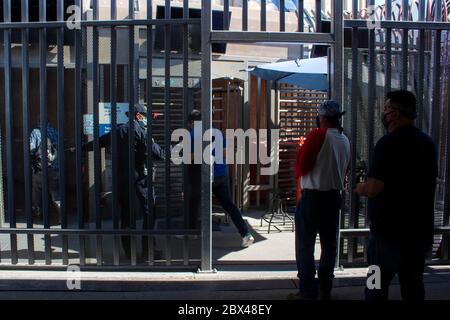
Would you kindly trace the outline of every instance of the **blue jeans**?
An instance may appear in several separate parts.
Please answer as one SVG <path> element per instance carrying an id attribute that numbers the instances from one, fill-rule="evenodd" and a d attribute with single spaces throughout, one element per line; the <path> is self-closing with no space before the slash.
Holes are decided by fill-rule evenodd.
<path id="1" fill-rule="evenodd" d="M 242 216 L 242 214 L 233 202 L 231 198 L 227 176 L 215 176 L 212 186 L 212 192 L 223 208 L 229 215 L 234 224 L 237 228 L 241 236 L 243 237 L 249 232 L 248 227 Z"/>
<path id="2" fill-rule="evenodd" d="M 407 300 L 423 300 L 425 295 L 423 280 L 423 276 L 427 246 L 423 245 L 410 243 L 406 244 L 401 244 L 386 240 L 376 236 L 372 236 L 369 242 L 368 251 L 368 261 L 369 265 L 375 265 L 380 268 L 381 276 L 381 289 L 373 289 L 371 290 L 366 287 L 365 292 L 367 300 L 388 300 L 388 294 L 389 286 L 396 274 L 398 274 L 401 290 L 402 299 Z"/>
<path id="3" fill-rule="evenodd" d="M 339 213 L 341 205 L 341 194 L 339 190 L 322 191 L 312 190 L 304 190 L 301 199 L 297 205 L 295 218 L 296 232 L 296 259 L 298 271 L 300 293 L 313 298 L 317 297 L 319 287 L 322 294 L 330 294 L 332 287 L 332 283 L 334 276 L 334 270 L 337 253 L 337 236 L 339 224 Z M 314 253 L 316 238 L 318 232 L 320 237 L 321 253 L 320 262 L 318 270 L 318 283 L 315 277 L 316 271 Z"/>

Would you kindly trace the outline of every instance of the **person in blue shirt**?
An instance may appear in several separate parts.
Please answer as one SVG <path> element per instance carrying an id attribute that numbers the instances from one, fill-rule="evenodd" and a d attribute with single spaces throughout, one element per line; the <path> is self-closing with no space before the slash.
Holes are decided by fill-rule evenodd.
<path id="1" fill-rule="evenodd" d="M 229 215 L 240 234 L 242 238 L 241 247 L 246 248 L 253 244 L 254 239 L 250 232 L 248 227 L 242 216 L 241 212 L 236 206 L 231 198 L 228 179 L 227 165 L 225 159 L 225 144 L 223 144 L 223 159 L 217 159 L 215 149 L 212 150 L 212 154 L 214 158 L 212 192 L 223 208 Z M 201 187 L 200 183 L 201 179 L 201 165 L 197 164 L 190 164 L 189 177 L 191 186 L 190 203 L 190 227 L 195 228 L 198 219 L 200 206 L 201 194 Z M 190 131 L 192 140 L 197 138 L 201 138 L 201 132 L 195 132 L 194 121 L 201 121 L 201 114 L 199 110 L 194 109 L 190 114 L 188 118 Z M 191 146 L 195 143 L 191 140 Z"/>
<path id="2" fill-rule="evenodd" d="M 58 223 L 60 225 L 61 215 L 60 209 L 61 207 L 59 188 L 59 178 L 58 171 L 59 169 L 57 153 L 58 145 L 58 139 L 59 141 L 57 130 L 48 123 L 47 126 L 47 149 L 45 157 L 46 157 L 48 166 L 48 195 L 50 203 L 57 213 Z M 41 149 L 42 137 L 40 128 L 36 128 L 32 130 L 29 138 L 31 159 L 32 175 L 32 205 L 33 215 L 37 218 L 41 218 L 42 200 L 42 151 Z"/>

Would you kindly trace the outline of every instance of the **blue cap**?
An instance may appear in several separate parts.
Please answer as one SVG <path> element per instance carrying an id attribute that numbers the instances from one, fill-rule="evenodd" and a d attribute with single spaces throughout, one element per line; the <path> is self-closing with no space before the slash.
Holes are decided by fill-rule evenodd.
<path id="1" fill-rule="evenodd" d="M 346 112 L 341 112 L 341 110 L 340 105 L 336 102 L 332 100 L 327 100 L 320 105 L 318 111 L 320 116 L 323 116 L 331 118 L 339 118 Z"/>

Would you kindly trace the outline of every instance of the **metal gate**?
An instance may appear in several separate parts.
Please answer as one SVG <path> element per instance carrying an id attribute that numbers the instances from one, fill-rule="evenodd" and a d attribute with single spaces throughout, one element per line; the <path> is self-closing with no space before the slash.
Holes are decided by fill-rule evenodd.
<path id="1" fill-rule="evenodd" d="M 149 207 L 150 224 L 143 227 L 136 201 L 129 201 L 130 229 L 121 228 L 118 195 L 128 191 L 131 200 L 135 198 L 135 184 L 119 185 L 117 178 L 117 121 L 121 103 L 128 104 L 129 113 L 133 114 L 135 102 L 146 103 L 149 112 L 162 113 L 161 118 L 149 119 L 147 134 L 148 142 L 153 137 L 164 148 L 167 160 L 170 153 L 170 135 L 173 128 L 185 125 L 188 112 L 195 106 L 201 108 L 203 119 L 203 132 L 212 127 L 212 48 L 218 44 L 235 43 L 297 43 L 301 45 L 325 45 L 330 47 L 330 85 L 329 96 L 346 108 L 345 128 L 351 138 L 353 159 L 341 226 L 340 264 L 364 263 L 365 241 L 368 231 L 364 202 L 351 193 L 360 173 L 368 166 L 374 144 L 381 133 L 377 119 L 384 93 L 393 88 L 408 88 L 417 93 L 419 104 L 419 125 L 431 135 L 441 148 L 440 181 L 437 197 L 439 223 L 436 228 L 438 248 L 435 261 L 448 261 L 449 247 L 450 142 L 448 95 L 450 67 L 448 60 L 448 3 L 439 1 L 404 0 L 393 8 L 391 0 L 376 9 L 375 18 L 367 15 L 367 8 L 375 5 L 374 0 L 368 0 L 364 8 L 358 8 L 360 1 L 315 1 L 315 12 L 321 12 L 324 2 L 330 5 L 330 32 L 325 32 L 321 14 L 316 14 L 314 32 L 305 32 L 304 20 L 312 17 L 304 11 L 304 1 L 296 1 L 298 26 L 295 31 L 286 31 L 285 1 L 279 1 L 279 30 L 272 30 L 268 25 L 266 8 L 268 1 L 260 0 L 259 27 L 256 31 L 249 26 L 249 0 L 241 1 L 242 25 L 230 30 L 230 0 L 222 0 L 222 28 L 213 29 L 212 1 L 178 1 L 178 6 L 169 0 L 129 1 L 124 13 L 114 0 L 110 1 L 108 14 L 100 14 L 100 1 L 3 0 L 2 43 L 1 60 L 4 73 L 0 101 L 5 101 L 0 109 L 1 143 L 4 213 L 0 230 L 1 244 L 1 267 L 60 266 L 71 264 L 97 267 L 167 269 L 200 267 L 202 271 L 212 271 L 211 216 L 211 167 L 203 163 L 201 181 L 201 229 L 188 229 L 186 202 L 187 189 L 185 169 L 173 167 L 169 160 L 157 164 L 149 152 L 147 166 L 157 165 L 158 198 L 155 211 Z M 47 120 L 56 128 L 58 136 L 58 189 L 61 195 L 61 224 L 55 225 L 51 220 L 54 216 L 47 200 L 50 172 L 46 158 L 42 156 L 42 222 L 32 218 L 32 179 L 29 138 L 32 128 L 39 127 L 42 133 L 41 151 L 47 153 Z M 100 145 L 104 115 L 98 106 L 103 103 L 110 104 L 111 122 L 111 147 L 105 151 Z M 131 256 L 128 261 L 121 252 L 120 237 L 131 235 Z M 143 262 L 138 259 L 143 236 L 148 236 L 148 259 Z M 71 3 L 83 16 L 75 18 L 64 11 Z M 130 174 L 134 174 L 134 151 L 129 149 Z M 361 46 L 361 30 L 367 32 L 368 46 Z M 84 152 L 83 144 L 93 141 L 93 153 Z M 181 60 L 181 71 L 175 72 L 172 63 Z M 195 80 L 190 75 L 195 67 L 202 71 Z M 189 33 L 196 33 L 200 40 L 196 45 Z M 108 171 L 111 177 L 110 190 L 106 187 Z M 247 82 L 243 89 L 247 100 L 249 87 Z M 200 240 L 192 240 L 188 235 L 200 235 Z M 351 30 L 350 39 L 344 37 L 345 30 Z M 162 258 L 155 257 L 156 250 L 162 250 Z M 107 168 L 106 159 L 111 159 L 111 166 Z M 147 228 L 154 221 L 157 228 Z M 154 184 L 149 174 L 148 185 Z M 135 136 L 130 135 L 130 146 Z"/>

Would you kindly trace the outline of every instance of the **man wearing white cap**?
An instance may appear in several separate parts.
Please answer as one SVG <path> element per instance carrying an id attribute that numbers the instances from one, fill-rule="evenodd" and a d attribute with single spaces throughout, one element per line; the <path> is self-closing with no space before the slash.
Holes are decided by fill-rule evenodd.
<path id="1" fill-rule="evenodd" d="M 319 108 L 319 114 L 317 118 L 318 128 L 311 131 L 307 136 L 305 142 L 298 152 L 295 167 L 295 173 L 296 179 L 301 178 L 302 196 L 297 206 L 295 219 L 296 229 L 296 257 L 299 281 L 299 292 L 289 296 L 294 299 L 315 299 L 320 295 L 320 299 L 330 299 L 337 249 L 337 234 L 339 226 L 339 212 L 341 205 L 341 192 L 344 188 L 344 181 L 350 159 L 350 144 L 348 138 L 344 135 L 340 122 L 343 113 L 337 103 L 333 101 L 325 101 Z M 321 245 L 321 256 L 318 271 L 318 282 L 315 278 L 316 271 L 314 259 L 314 250 L 317 233 L 319 233 Z"/>

